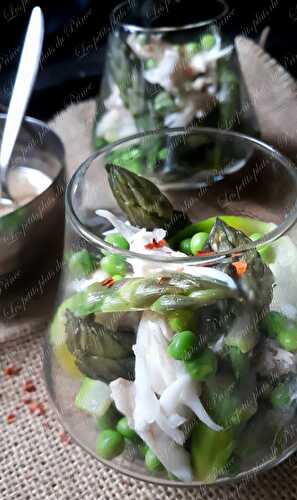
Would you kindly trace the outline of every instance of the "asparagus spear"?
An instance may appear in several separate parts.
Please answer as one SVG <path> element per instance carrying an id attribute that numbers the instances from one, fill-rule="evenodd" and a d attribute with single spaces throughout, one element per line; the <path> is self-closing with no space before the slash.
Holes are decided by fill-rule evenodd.
<path id="1" fill-rule="evenodd" d="M 118 377 L 126 377 L 132 373 L 134 369 L 134 358 L 132 348 L 135 339 L 133 334 L 129 332 L 124 332 L 120 334 L 112 331 L 96 323 L 92 316 L 82 319 L 74 315 L 70 310 L 66 310 L 65 315 L 66 321 L 65 326 L 65 330 L 67 338 L 67 346 L 70 352 L 74 355 L 76 363 L 82 373 L 91 378 L 104 380 L 108 382 Z"/>
<path id="2" fill-rule="evenodd" d="M 168 237 L 177 230 L 181 229 L 190 223 L 188 216 L 182 212 L 174 209 L 170 202 L 152 182 L 125 169 L 113 164 L 106 164 L 108 175 L 109 184 L 118 204 L 127 217 L 131 224 L 149 229 L 160 228 L 166 229 Z"/>
<path id="3" fill-rule="evenodd" d="M 138 311 L 150 309 L 159 312 L 184 308 L 194 309 L 198 307 L 202 307 L 219 300 L 231 298 L 240 298 L 239 294 L 237 289 L 230 288 L 226 285 L 219 283 L 213 278 L 209 278 L 192 277 L 184 273 L 165 273 L 149 278 L 130 278 L 124 279 L 116 283 L 110 288 L 95 290 L 91 288 L 82 295 L 82 303 L 77 305 L 74 312 L 78 316 L 87 316 L 93 313 L 100 313 Z"/>

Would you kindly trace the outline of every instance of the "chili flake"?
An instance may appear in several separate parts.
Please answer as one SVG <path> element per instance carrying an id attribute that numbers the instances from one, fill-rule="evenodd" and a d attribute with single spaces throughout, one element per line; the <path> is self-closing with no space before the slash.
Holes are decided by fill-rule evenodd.
<path id="1" fill-rule="evenodd" d="M 5 368 L 4 371 L 4 375 L 9 376 L 13 376 L 18 374 L 21 370 L 21 368 L 18 368 L 13 365 L 10 366 Z"/>
<path id="2" fill-rule="evenodd" d="M 32 401 L 32 402 L 28 404 L 28 408 L 31 414 L 35 414 L 38 416 L 42 416 L 46 414 L 45 408 L 43 403 L 37 403 L 36 401 Z"/>
<path id="3" fill-rule="evenodd" d="M 16 418 L 15 414 L 11 413 L 12 414 L 7 415 L 6 420 L 7 423 L 9 424 L 13 423 L 16 419 Z"/>
<path id="4" fill-rule="evenodd" d="M 109 277 L 107 278 L 100 283 L 102 286 L 106 286 L 108 288 L 112 287 L 115 282 L 115 280 L 111 277 Z"/>
<path id="5" fill-rule="evenodd" d="M 246 261 L 242 260 L 238 260 L 240 261 L 234 262 L 232 264 L 236 271 L 238 277 L 240 277 L 244 275 L 246 271 L 247 267 L 247 265 Z"/>
<path id="6" fill-rule="evenodd" d="M 158 241 L 157 242 L 155 238 L 153 238 L 153 241 L 144 245 L 145 248 L 150 250 L 155 249 L 161 248 L 166 245 L 166 241 L 163 239 Z"/>
<path id="7" fill-rule="evenodd" d="M 33 380 L 28 380 L 24 383 L 23 388 L 25 392 L 27 392 L 32 393 L 30 392 L 35 392 L 36 390 L 36 388 L 32 381 Z"/>
<path id="8" fill-rule="evenodd" d="M 210 251 L 198 251 L 197 253 L 196 251 L 196 256 L 206 257 L 209 256 L 213 256 L 214 254 L 214 252 Z"/>
<path id="9" fill-rule="evenodd" d="M 60 439 L 63 444 L 66 445 L 70 444 L 71 440 L 71 437 L 65 432 L 61 432 L 60 435 Z"/>

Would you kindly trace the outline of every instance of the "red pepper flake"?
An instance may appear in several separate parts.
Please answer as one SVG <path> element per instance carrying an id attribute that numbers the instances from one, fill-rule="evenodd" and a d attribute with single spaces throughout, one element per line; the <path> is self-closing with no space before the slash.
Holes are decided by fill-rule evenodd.
<path id="1" fill-rule="evenodd" d="M 26 398 L 27 399 L 23 399 L 22 402 L 24 405 L 30 405 L 28 404 L 32 403 L 32 399 Z"/>
<path id="2" fill-rule="evenodd" d="M 16 411 L 20 410 L 21 406 L 22 405 L 18 404 L 15 409 Z"/>
<path id="3" fill-rule="evenodd" d="M 233 262 L 232 264 L 236 271 L 236 273 L 238 277 L 242 277 L 245 273 L 247 269 L 247 264 L 244 260 L 240 260 L 236 262 Z"/>
<path id="4" fill-rule="evenodd" d="M 29 405 L 28 403 L 28 408 L 31 414 L 36 414 L 37 416 L 41 416 L 45 415 L 46 411 L 43 403 L 37 403 L 36 401 L 32 401 Z"/>
<path id="5" fill-rule="evenodd" d="M 166 245 L 166 241 L 163 239 L 158 241 L 157 242 L 155 238 L 152 239 L 154 240 L 150 243 L 145 244 L 144 247 L 147 249 L 151 249 L 149 250 L 161 248 Z"/>
<path id="6" fill-rule="evenodd" d="M 4 375 L 9 376 L 9 377 L 17 375 L 21 370 L 21 368 L 18 368 L 12 365 L 10 366 L 5 368 L 4 371 Z"/>
<path id="7" fill-rule="evenodd" d="M 23 388 L 25 392 L 27 392 L 32 393 L 30 392 L 35 392 L 36 390 L 36 388 L 32 381 L 33 380 L 28 380 L 24 383 Z"/>
<path id="8" fill-rule="evenodd" d="M 196 254 L 196 256 L 206 257 L 209 256 L 213 256 L 214 254 L 214 252 L 210 251 L 198 251 Z"/>
<path id="9" fill-rule="evenodd" d="M 61 442 L 65 445 L 67 445 L 71 443 L 71 437 L 65 432 L 61 432 L 60 434 L 60 438 Z"/>
<path id="10" fill-rule="evenodd" d="M 108 288 L 112 287 L 115 282 L 116 281 L 112 278 L 111 277 L 107 278 L 100 283 L 102 286 L 106 286 Z"/>
<path id="11" fill-rule="evenodd" d="M 6 421 L 9 425 L 10 424 L 14 422 L 15 422 L 16 418 L 15 414 L 12 413 L 8 415 L 7 414 Z"/>

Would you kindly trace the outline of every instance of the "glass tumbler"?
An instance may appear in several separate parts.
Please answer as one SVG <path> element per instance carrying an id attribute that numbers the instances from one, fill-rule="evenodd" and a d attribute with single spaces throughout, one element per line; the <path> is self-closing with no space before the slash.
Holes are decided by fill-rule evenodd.
<path id="1" fill-rule="evenodd" d="M 292 163 L 268 145 L 238 133 L 199 127 L 186 134 L 183 128 L 138 134 L 106 147 L 86 160 L 78 169 L 68 185 L 66 199 L 67 218 L 63 273 L 58 301 L 44 350 L 44 366 L 46 382 L 51 399 L 65 428 L 83 448 L 105 464 L 136 478 L 164 485 L 187 486 L 228 482 L 275 466 L 296 450 L 297 292 L 297 243 L 296 220 L 297 172 Z M 192 158 L 201 143 L 213 144 L 227 165 L 232 159 L 248 158 L 239 170 L 225 172 L 222 164 L 220 178 L 210 179 L 207 188 L 186 180 L 184 172 L 168 184 L 157 172 L 144 169 L 141 176 L 113 164 L 110 158 L 116 152 L 146 146 L 152 138 L 167 142 L 167 154 L 177 161 L 181 146 Z"/>
<path id="2" fill-rule="evenodd" d="M 177 127 L 206 126 L 236 130 L 247 133 L 257 134 L 257 124 L 251 108 L 247 103 L 247 97 L 237 61 L 233 43 L 221 30 L 228 21 L 228 8 L 223 0 L 213 0 L 203 4 L 199 3 L 189 6 L 185 0 L 165 3 L 157 0 L 135 7 L 133 2 L 124 2 L 115 9 L 111 18 L 113 28 L 110 36 L 106 60 L 105 74 L 98 100 L 97 111 L 94 127 L 94 145 L 96 149 L 135 133 L 162 127 Z M 155 159 L 162 158 L 164 152 L 156 146 Z M 132 156 L 131 161 L 139 157 Z"/>

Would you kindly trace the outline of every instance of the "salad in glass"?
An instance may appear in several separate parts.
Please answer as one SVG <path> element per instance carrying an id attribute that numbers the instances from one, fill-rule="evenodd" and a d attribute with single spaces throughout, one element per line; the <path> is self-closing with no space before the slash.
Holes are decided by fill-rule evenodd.
<path id="1" fill-rule="evenodd" d="M 257 133 L 256 121 L 251 106 L 247 106 L 247 97 L 234 50 L 234 46 L 221 31 L 219 19 L 226 11 L 226 4 L 221 1 L 212 1 L 209 6 L 217 5 L 216 16 L 211 10 L 209 18 L 203 16 L 205 7 L 192 5 L 190 11 L 185 2 L 173 2 L 168 13 L 155 17 L 136 16 L 125 3 L 116 8 L 113 15 L 117 22 L 109 40 L 104 79 L 99 97 L 94 130 L 94 144 L 97 149 L 135 133 L 165 127 L 183 127 L 202 126 L 236 130 L 247 133 Z M 145 149 L 136 148 L 131 153 L 117 159 L 117 164 L 126 166 L 128 155 L 130 167 L 134 172 L 140 173 L 139 169 L 144 160 L 153 165 L 167 156 L 164 147 L 156 142 L 149 158 Z M 120 15 L 125 5 L 128 13 Z M 157 8 L 160 2 L 156 1 L 151 3 Z M 173 20 L 170 16 L 171 10 L 175 15 Z M 175 27 L 177 18 L 181 24 Z"/>
<path id="2" fill-rule="evenodd" d="M 66 427 L 82 444 L 100 459 L 138 477 L 163 482 L 192 484 L 211 483 L 237 477 L 276 463 L 296 448 L 297 350 L 297 319 L 296 296 L 297 254 L 293 235 L 284 235 L 296 218 L 293 192 L 297 185 L 296 173 L 287 161 L 256 140 L 251 147 L 264 155 L 271 168 L 271 176 L 282 174 L 282 183 L 290 183 L 288 212 L 281 223 L 268 222 L 246 214 L 230 215 L 219 213 L 206 218 L 194 217 L 192 211 L 183 209 L 171 192 L 165 194 L 151 180 L 107 161 L 110 151 L 105 151 L 104 168 L 116 206 L 93 207 L 90 198 L 95 195 L 91 190 L 84 200 L 83 193 L 90 182 L 84 183 L 95 157 L 81 167 L 68 188 L 70 199 L 68 215 L 82 241 L 87 237 L 90 245 L 73 252 L 69 239 L 66 254 L 68 288 L 71 292 L 60 304 L 53 320 L 49 337 L 50 359 L 46 374 L 50 393 L 62 416 Z M 244 142 L 253 140 L 231 134 L 230 139 Z M 77 213 L 85 202 L 85 211 Z M 212 131 L 213 136 L 225 133 Z"/>

